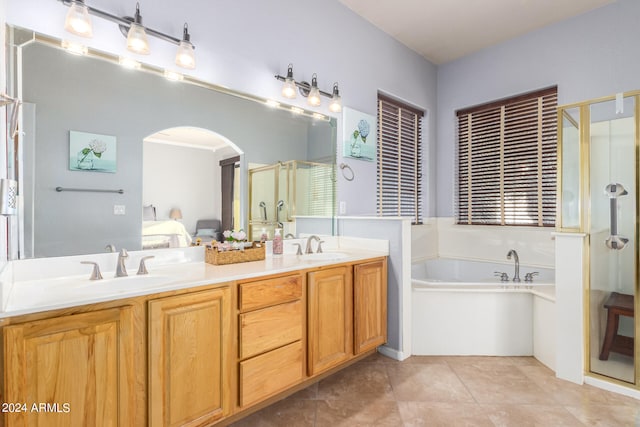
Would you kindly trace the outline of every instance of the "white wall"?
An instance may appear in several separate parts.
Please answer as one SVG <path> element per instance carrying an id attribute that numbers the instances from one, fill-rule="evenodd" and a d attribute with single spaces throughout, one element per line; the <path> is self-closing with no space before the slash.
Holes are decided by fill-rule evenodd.
<path id="1" fill-rule="evenodd" d="M 438 67 L 437 144 L 437 216 L 452 216 L 454 211 L 456 169 L 455 164 L 456 131 L 455 110 L 462 108 L 553 85 L 558 85 L 558 105 L 576 102 L 640 88 L 640 60 L 637 54 L 637 42 L 640 38 L 640 2 L 636 0 L 618 0 L 612 4 L 530 33 Z"/>
<path id="2" fill-rule="evenodd" d="M 145 141 L 143 145 L 143 177 L 142 194 L 143 206 L 153 204 L 156 208 L 157 219 L 168 219 L 171 208 L 180 208 L 183 215 L 182 222 L 189 233 L 194 233 L 197 219 L 220 219 L 220 170 L 219 161 L 212 150 L 208 150 L 149 142 Z"/>
<path id="3" fill-rule="evenodd" d="M 288 63 L 294 63 L 294 76 L 299 80 L 309 80 L 312 73 L 317 73 L 320 88 L 328 92 L 336 80 L 339 84 L 344 105 L 375 115 L 377 91 L 381 90 L 427 110 L 424 139 L 433 144 L 435 137 L 436 74 L 435 66 L 355 14 L 336 0 L 326 0 L 320 3 L 309 0 L 288 0 L 207 2 L 203 1 L 178 2 L 170 0 L 141 1 L 141 11 L 145 25 L 177 36 L 181 35 L 184 22 L 188 22 L 192 42 L 196 45 L 197 69 L 191 73 L 198 78 L 235 89 L 283 101 L 280 96 L 281 83 L 272 76 L 285 73 Z M 61 38 L 75 38 L 62 30 L 66 9 L 60 2 L 50 0 L 7 0 L 7 22 Z M 338 200 L 349 200 L 347 214 L 375 213 L 375 163 L 348 160 L 357 177 L 351 182 L 338 178 Z M 94 17 L 94 38 L 87 42 L 91 47 L 119 54 L 126 54 L 124 40 L 115 24 Z M 175 46 L 150 37 L 152 54 L 140 59 L 158 66 L 174 68 L 173 62 Z M 91 5 L 118 15 L 132 15 L 134 4 L 128 0 L 92 0 Z M 432 164 L 426 170 L 428 177 L 424 182 L 430 187 L 435 183 L 435 158 L 431 157 Z M 435 209 L 434 200 L 426 199 L 424 212 L 426 217 Z M 338 117 L 338 153 L 341 151 L 341 118 Z M 319 112 L 331 115 L 325 101 Z M 306 106 L 303 99 L 299 97 L 292 104 Z M 423 194 L 434 195 L 429 187 Z M 432 151 L 434 147 L 426 146 L 425 151 Z M 343 160 L 339 153 L 338 164 Z"/>

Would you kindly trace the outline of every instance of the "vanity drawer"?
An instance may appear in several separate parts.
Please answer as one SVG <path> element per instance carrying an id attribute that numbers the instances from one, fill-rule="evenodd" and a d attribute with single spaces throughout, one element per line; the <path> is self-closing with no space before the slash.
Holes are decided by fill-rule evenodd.
<path id="1" fill-rule="evenodd" d="M 253 358 L 240 363 L 239 375 L 240 391 L 239 389 L 240 406 L 247 406 L 298 383 L 302 380 L 304 367 L 303 358 L 302 343 L 298 341 L 286 346 Z"/>
<path id="2" fill-rule="evenodd" d="M 288 276 L 275 278 L 253 282 L 243 283 L 239 285 L 239 309 L 243 312 L 286 302 L 301 298 L 302 294 L 302 277 L 297 274 Z"/>
<path id="3" fill-rule="evenodd" d="M 287 344 L 302 338 L 302 324 L 303 304 L 300 300 L 262 309 L 239 315 L 239 329 L 240 333 L 239 346 L 239 354 L 241 360 Z"/>

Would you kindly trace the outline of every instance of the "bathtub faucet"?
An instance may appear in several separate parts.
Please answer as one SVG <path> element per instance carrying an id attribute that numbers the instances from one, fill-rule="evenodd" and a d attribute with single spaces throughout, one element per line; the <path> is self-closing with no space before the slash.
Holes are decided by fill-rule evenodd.
<path id="1" fill-rule="evenodd" d="M 507 255 L 507 259 L 511 260 L 511 258 L 513 254 L 515 265 L 515 272 L 513 280 L 515 282 L 520 282 L 521 280 L 519 277 L 519 258 L 517 253 L 514 249 L 510 249 Z"/>

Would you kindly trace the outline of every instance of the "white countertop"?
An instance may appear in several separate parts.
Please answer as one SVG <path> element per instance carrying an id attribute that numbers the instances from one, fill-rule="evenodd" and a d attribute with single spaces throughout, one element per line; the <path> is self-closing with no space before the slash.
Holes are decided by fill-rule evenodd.
<path id="1" fill-rule="evenodd" d="M 137 276 L 130 262 L 128 266 L 130 275 L 126 277 L 114 278 L 113 271 L 103 271 L 103 280 L 89 280 L 90 269 L 84 266 L 88 273 L 50 277 L 36 277 L 29 280 L 13 280 L 10 284 L 3 283 L 4 311 L 0 312 L 1 318 L 114 300 L 175 290 L 247 279 L 266 275 L 277 274 L 347 262 L 353 262 L 388 255 L 388 250 L 381 249 L 379 245 L 373 245 L 377 250 L 354 249 L 353 244 L 327 251 L 326 259 L 291 254 L 267 256 L 266 260 L 218 266 L 207 264 L 197 256 L 195 261 L 167 262 L 148 262 L 149 275 Z M 332 258 L 331 253 L 337 253 L 336 258 Z M 41 261 L 51 263 L 51 259 Z M 141 250 L 140 257 L 146 254 Z M 80 257 L 87 260 L 92 257 Z M 73 264 L 80 263 L 74 259 Z M 39 260 L 28 260 L 35 263 Z M 109 254 L 112 258 L 116 254 Z"/>

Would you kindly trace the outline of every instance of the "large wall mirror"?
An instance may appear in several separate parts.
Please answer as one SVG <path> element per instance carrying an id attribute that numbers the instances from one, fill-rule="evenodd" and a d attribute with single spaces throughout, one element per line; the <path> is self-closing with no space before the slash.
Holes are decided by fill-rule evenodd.
<path id="1" fill-rule="evenodd" d="M 286 233 L 296 234 L 295 216 L 318 215 L 333 224 L 335 179 L 336 120 L 306 111 L 295 113 L 288 106 L 272 107 L 259 98 L 217 88 L 213 85 L 191 79 L 170 82 L 159 71 L 144 65 L 140 71 L 124 68 L 112 55 L 91 51 L 88 55 L 74 56 L 60 48 L 60 41 L 23 29 L 8 27 L 8 85 L 23 102 L 21 113 L 21 131 L 17 141 L 15 174 L 19 181 L 22 206 L 16 227 L 18 236 L 10 251 L 22 258 L 76 255 L 103 252 L 113 247 L 131 250 L 189 245 L 197 232 L 207 237 L 223 228 L 250 229 L 252 222 L 259 222 L 261 231 L 269 227 L 282 226 Z M 327 179 L 321 198 L 327 202 L 327 208 L 305 213 L 302 200 L 307 179 L 302 167 L 294 184 L 299 195 L 289 198 L 281 193 L 250 194 L 250 189 L 267 187 L 252 170 L 292 164 L 312 169 Z M 251 212 L 257 212 L 259 217 L 251 219 Z"/>

